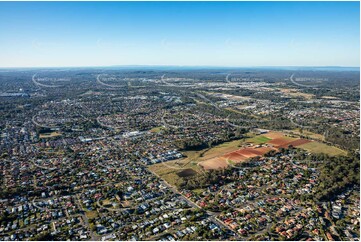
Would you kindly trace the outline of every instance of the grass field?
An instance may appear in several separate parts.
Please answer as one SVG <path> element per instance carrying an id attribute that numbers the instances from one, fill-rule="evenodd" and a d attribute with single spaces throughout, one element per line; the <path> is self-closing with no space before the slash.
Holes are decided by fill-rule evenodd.
<path id="1" fill-rule="evenodd" d="M 258 136 L 256 136 L 252 138 L 247 139 L 247 142 L 255 143 L 256 144 L 260 144 L 265 143 L 271 140 L 270 138 L 260 135 Z"/>
<path id="2" fill-rule="evenodd" d="M 313 142 L 305 144 L 298 146 L 298 148 L 300 148 L 304 149 L 313 153 L 324 153 L 333 156 L 341 155 L 345 155 L 348 154 L 344 151 L 336 147 L 327 145 L 319 142 L 314 141 L 316 142 Z"/>

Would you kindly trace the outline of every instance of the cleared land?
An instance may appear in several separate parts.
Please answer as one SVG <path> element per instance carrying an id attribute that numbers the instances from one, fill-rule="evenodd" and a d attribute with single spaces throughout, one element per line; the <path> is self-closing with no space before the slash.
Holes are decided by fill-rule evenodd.
<path id="1" fill-rule="evenodd" d="M 227 161 L 219 158 L 220 155 L 228 153 L 237 150 L 247 141 L 242 139 L 228 142 L 209 148 L 197 151 L 189 151 L 181 152 L 187 157 L 176 160 L 170 161 L 163 163 L 156 164 L 149 166 L 150 170 L 156 173 L 164 179 L 169 183 L 173 185 L 178 185 L 183 181 L 183 177 L 181 177 L 177 174 L 183 170 L 187 169 L 191 169 L 198 173 L 203 172 L 203 171 L 198 164 L 199 163 L 206 160 L 211 163 L 214 159 L 214 166 L 218 165 L 220 169 L 228 166 Z M 249 136 L 253 137 L 253 134 L 249 134 Z"/>
<path id="2" fill-rule="evenodd" d="M 275 131 L 272 131 L 258 136 L 253 133 L 247 133 L 248 138 L 228 142 L 209 148 L 197 151 L 188 151 L 182 152 L 187 157 L 180 159 L 152 165 L 148 169 L 156 173 L 169 183 L 177 186 L 182 183 L 184 178 L 212 169 L 221 169 L 225 168 L 231 164 L 236 164 L 247 160 L 250 158 L 257 156 L 262 156 L 269 151 L 273 149 L 284 148 L 288 148 L 289 145 L 307 150 L 313 153 L 325 153 L 331 155 L 341 155 L 346 154 L 346 152 L 333 146 L 330 146 L 316 141 L 305 139 L 295 137 L 286 136 L 287 134 Z M 249 147 L 244 147 L 248 143 L 253 143 L 253 146 Z M 264 144 L 270 147 L 259 147 L 260 144 Z"/>
<path id="3" fill-rule="evenodd" d="M 313 141 L 315 142 L 312 142 L 298 146 L 298 148 L 301 148 L 309 151 L 313 153 L 324 153 L 333 156 L 341 155 L 345 155 L 347 154 L 345 151 L 333 146 L 330 146 L 319 142 Z"/>
<path id="4" fill-rule="evenodd" d="M 315 97 L 313 94 L 311 94 L 300 92 L 296 89 L 291 89 L 283 88 L 278 90 L 280 90 L 280 91 L 288 96 L 293 97 L 302 97 L 306 99 L 311 99 Z"/>
<path id="5" fill-rule="evenodd" d="M 243 148 L 223 155 L 219 157 L 204 161 L 198 164 L 206 170 L 224 168 L 226 167 L 230 164 L 236 164 L 245 161 L 250 158 L 258 156 L 261 156 L 273 149 L 274 148 L 266 147 L 246 147 L 248 148 Z"/>

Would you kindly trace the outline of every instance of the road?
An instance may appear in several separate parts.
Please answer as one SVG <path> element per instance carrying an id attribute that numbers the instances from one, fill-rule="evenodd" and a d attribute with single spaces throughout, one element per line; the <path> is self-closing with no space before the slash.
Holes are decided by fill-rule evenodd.
<path id="1" fill-rule="evenodd" d="M 157 174 L 152 171 L 148 169 L 151 173 L 160 179 L 164 186 L 168 187 L 171 191 L 178 195 L 182 196 L 189 205 L 194 208 L 203 209 L 203 208 L 198 205 L 188 198 L 181 193 L 173 186 L 166 181 Z M 210 220 L 215 224 L 216 224 L 220 227 L 224 227 L 229 230 L 235 233 L 235 236 L 237 240 L 240 240 L 241 239 L 238 235 L 237 231 L 235 231 L 232 229 L 222 221 L 215 216 L 217 215 L 213 212 L 208 210 L 206 210 L 206 212 L 208 215 Z"/>
<path id="2" fill-rule="evenodd" d="M 89 221 L 86 215 L 85 214 L 78 195 L 79 194 L 75 195 L 75 199 L 77 204 L 78 205 L 80 210 L 83 211 L 83 215 L 82 213 L 81 216 L 85 226 L 89 229 L 90 236 L 90 240 L 93 241 L 99 241 L 101 239 L 100 236 L 95 235 L 91 229 L 90 226 Z"/>

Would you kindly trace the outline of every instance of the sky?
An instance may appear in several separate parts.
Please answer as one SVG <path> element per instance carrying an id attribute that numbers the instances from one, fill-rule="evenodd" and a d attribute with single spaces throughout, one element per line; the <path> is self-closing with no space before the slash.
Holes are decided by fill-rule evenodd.
<path id="1" fill-rule="evenodd" d="M 84 66 L 141 65 L 219 66 L 242 67 L 265 66 L 350 66 L 359 67 L 360 59 L 360 2 L 355 2 L 0 2 L 0 67 L 61 67 Z"/>

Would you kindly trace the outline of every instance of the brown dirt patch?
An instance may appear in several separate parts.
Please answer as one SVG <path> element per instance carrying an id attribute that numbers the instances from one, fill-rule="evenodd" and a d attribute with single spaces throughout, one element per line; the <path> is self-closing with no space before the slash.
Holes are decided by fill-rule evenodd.
<path id="1" fill-rule="evenodd" d="M 198 164 L 206 170 L 215 169 L 222 169 L 227 167 L 228 165 L 226 161 L 227 160 L 222 159 L 218 157 L 203 161 Z"/>
<path id="2" fill-rule="evenodd" d="M 229 160 L 236 162 L 240 162 L 245 160 L 249 157 L 246 157 L 237 153 L 238 152 L 232 152 L 232 153 L 224 155 L 222 158 L 226 158 L 224 159 Z"/>
<path id="3" fill-rule="evenodd" d="M 273 149 L 269 147 L 260 147 L 258 148 L 246 148 L 240 149 L 236 151 L 228 153 L 220 157 L 209 159 L 201 162 L 198 164 L 206 170 L 215 169 L 221 169 L 227 167 L 229 164 L 229 162 L 239 163 L 244 161 L 252 157 L 261 156 L 268 152 L 269 151 Z"/>
<path id="4" fill-rule="evenodd" d="M 269 147 L 260 147 L 258 148 L 252 150 L 252 151 L 255 155 L 259 156 L 263 155 L 273 149 Z"/>
<path id="5" fill-rule="evenodd" d="M 300 139 L 290 142 L 283 146 L 280 147 L 285 148 L 286 148 L 290 145 L 294 146 L 294 147 L 298 146 L 312 142 L 311 140 L 303 139 Z"/>
<path id="6" fill-rule="evenodd" d="M 269 143 L 273 145 L 278 148 L 279 147 L 286 145 L 291 142 L 293 141 L 286 138 L 276 138 L 268 142 Z"/>
<path id="7" fill-rule="evenodd" d="M 254 150 L 256 149 L 245 148 L 247 149 L 242 149 L 235 152 L 246 157 L 253 157 L 259 155 L 255 153 L 258 153 Z"/>

